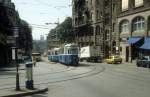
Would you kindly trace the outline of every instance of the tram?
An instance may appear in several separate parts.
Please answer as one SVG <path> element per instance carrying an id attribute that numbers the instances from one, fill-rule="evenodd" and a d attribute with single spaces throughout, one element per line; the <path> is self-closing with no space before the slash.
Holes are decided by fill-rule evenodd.
<path id="1" fill-rule="evenodd" d="M 58 58 L 59 54 L 59 49 L 61 48 L 54 48 L 48 51 L 49 56 L 48 54 L 48 60 L 52 62 L 59 62 L 59 56 Z"/>
<path id="2" fill-rule="evenodd" d="M 70 65 L 75 65 L 73 66 L 78 65 L 79 60 L 78 55 L 79 49 L 78 45 L 74 44 L 67 44 L 63 47 L 59 48 L 55 48 L 49 51 L 51 52 L 48 56 L 48 60 L 54 62 L 59 62 L 63 64 Z"/>

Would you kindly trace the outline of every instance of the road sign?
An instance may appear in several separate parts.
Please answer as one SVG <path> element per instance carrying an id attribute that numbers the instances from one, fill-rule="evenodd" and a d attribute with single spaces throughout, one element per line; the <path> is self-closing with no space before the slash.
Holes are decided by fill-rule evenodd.
<path id="1" fill-rule="evenodd" d="M 15 44 L 16 42 L 16 41 L 15 37 L 11 36 L 8 36 L 7 39 L 7 43 L 10 44 Z"/>

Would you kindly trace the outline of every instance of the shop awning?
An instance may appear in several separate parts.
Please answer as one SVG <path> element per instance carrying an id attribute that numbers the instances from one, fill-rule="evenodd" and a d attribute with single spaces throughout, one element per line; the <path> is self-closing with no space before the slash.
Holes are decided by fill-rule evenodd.
<path id="1" fill-rule="evenodd" d="M 141 37 L 131 37 L 130 39 L 129 37 L 128 43 L 130 44 L 134 44 L 141 40 L 143 38 Z"/>
<path id="2" fill-rule="evenodd" d="M 144 44 L 139 48 L 143 49 L 150 50 L 150 37 L 146 37 L 148 38 L 145 38 Z"/>

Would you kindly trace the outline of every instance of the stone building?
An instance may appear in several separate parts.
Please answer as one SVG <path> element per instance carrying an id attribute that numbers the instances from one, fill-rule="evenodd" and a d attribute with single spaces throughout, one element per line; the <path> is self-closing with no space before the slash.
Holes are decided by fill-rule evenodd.
<path id="1" fill-rule="evenodd" d="M 150 43 L 148 36 L 150 35 L 150 0 L 118 0 L 117 5 L 117 21 L 116 30 L 115 30 L 118 34 L 117 33 L 118 38 L 117 43 L 117 47 L 120 47 L 119 52 L 120 50 L 120 56 L 121 54 L 124 60 L 124 61 L 128 62 L 133 60 L 136 59 L 142 55 L 140 54 L 145 54 L 142 52 L 146 52 L 147 55 L 149 53 L 149 49 Z"/>
<path id="2" fill-rule="evenodd" d="M 52 49 L 58 47 L 60 47 L 60 41 L 57 34 L 57 30 L 54 29 L 52 29 L 49 33 L 47 37 L 47 43 L 48 49 Z M 55 28 L 57 29 L 57 27 Z"/>
<path id="3" fill-rule="evenodd" d="M 101 46 L 101 51 L 103 56 L 106 57 L 109 55 L 114 54 L 120 54 L 122 57 L 124 61 L 128 62 L 133 60 L 145 53 L 148 54 L 150 48 L 148 43 L 150 39 L 148 37 L 150 33 L 150 5 L 150 1 L 148 0 L 73 0 L 72 2 L 73 6 L 72 11 L 74 31 L 76 34 L 76 41 L 80 46 L 81 47 L 89 45 L 94 45 Z"/>
<path id="4" fill-rule="evenodd" d="M 72 2 L 73 6 L 72 10 L 73 22 L 74 30 L 76 34 L 76 43 L 78 43 L 80 47 L 92 45 L 96 46 L 100 46 L 101 50 L 101 54 L 103 57 L 107 57 L 111 54 L 112 48 L 112 44 L 113 44 L 111 36 L 112 34 L 112 24 L 114 24 L 112 20 L 113 20 L 112 13 L 112 6 L 113 1 L 111 0 L 73 0 Z M 116 40 L 115 38 L 114 40 Z"/>
<path id="5" fill-rule="evenodd" d="M 19 24 L 20 19 L 18 13 L 15 9 L 15 7 L 14 3 L 11 2 L 11 0 L 0 0 L 0 52 L 1 50 L 0 55 L 0 65 L 5 65 L 11 62 L 11 46 L 12 46 L 11 44 L 7 44 L 7 37 L 9 36 L 13 36 L 14 27 Z"/>

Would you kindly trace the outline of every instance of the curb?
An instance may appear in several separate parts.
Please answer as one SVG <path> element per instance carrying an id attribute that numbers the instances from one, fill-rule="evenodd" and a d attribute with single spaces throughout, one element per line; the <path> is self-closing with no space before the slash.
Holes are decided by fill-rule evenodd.
<path id="1" fill-rule="evenodd" d="M 29 92 L 21 93 L 16 94 L 18 93 L 14 94 L 13 94 L 2 96 L 0 97 L 19 97 L 32 95 L 37 94 L 43 93 L 48 91 L 48 88 L 43 88 L 45 89 L 41 89 Z"/>
<path id="2" fill-rule="evenodd" d="M 0 71 L 16 71 L 16 69 L 0 69 Z M 21 69 L 18 70 L 25 70 L 25 68 Z"/>

